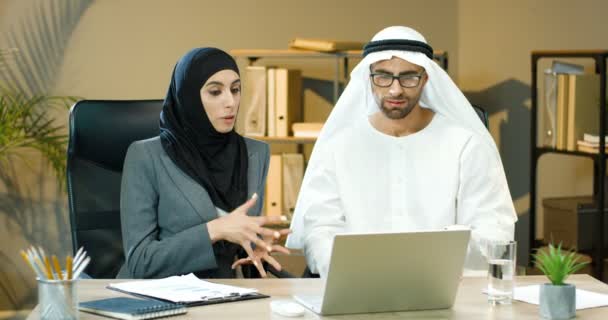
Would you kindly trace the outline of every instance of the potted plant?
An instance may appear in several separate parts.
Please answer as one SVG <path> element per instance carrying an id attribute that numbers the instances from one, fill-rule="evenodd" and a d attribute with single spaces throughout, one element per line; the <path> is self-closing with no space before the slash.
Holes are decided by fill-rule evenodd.
<path id="1" fill-rule="evenodd" d="M 553 244 L 549 244 L 548 250 L 538 250 L 534 257 L 536 267 L 546 275 L 550 282 L 540 286 L 540 314 L 543 318 L 552 319 L 569 319 L 575 317 L 576 303 L 576 290 L 574 285 L 565 283 L 567 277 L 583 268 L 589 262 L 580 262 L 579 258 L 574 251 L 563 251 L 560 243 L 556 248 Z"/>

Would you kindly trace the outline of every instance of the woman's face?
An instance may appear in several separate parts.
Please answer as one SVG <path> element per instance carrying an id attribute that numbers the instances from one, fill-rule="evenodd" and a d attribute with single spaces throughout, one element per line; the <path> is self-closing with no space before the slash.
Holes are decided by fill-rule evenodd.
<path id="1" fill-rule="evenodd" d="M 241 84 L 239 75 L 234 70 L 223 70 L 216 73 L 210 77 L 200 90 L 201 100 L 208 117 L 215 130 L 221 133 L 226 133 L 231 131 L 234 127 L 240 102 L 241 92 Z"/>

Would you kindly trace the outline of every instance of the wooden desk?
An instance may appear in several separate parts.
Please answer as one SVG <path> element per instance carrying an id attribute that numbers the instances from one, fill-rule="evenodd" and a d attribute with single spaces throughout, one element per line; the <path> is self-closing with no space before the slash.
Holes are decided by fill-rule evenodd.
<path id="1" fill-rule="evenodd" d="M 480 292 L 486 284 L 486 278 L 464 278 L 460 286 L 455 304 L 451 309 L 408 312 L 402 312 L 333 316 L 323 317 L 323 319 L 470 319 L 539 319 L 538 306 L 516 301 L 511 305 L 504 305 L 493 307 L 488 304 L 485 296 Z M 171 317 L 171 319 L 289 319 L 271 313 L 269 305 L 271 299 L 286 299 L 297 293 L 304 294 L 320 292 L 322 284 L 319 279 L 237 279 L 216 281 L 222 283 L 239 286 L 257 288 L 263 293 L 271 295 L 273 298 L 221 304 L 189 308 L 187 315 Z M 107 283 L 118 280 L 82 280 L 79 286 L 79 294 L 81 301 L 90 300 L 124 295 L 104 288 Z M 608 286 L 597 280 L 587 275 L 574 275 L 568 279 L 579 288 L 590 290 L 601 293 L 608 294 Z M 608 307 L 577 311 L 577 319 L 608 319 Z M 518 285 L 536 284 L 545 282 L 545 278 L 540 276 L 527 276 L 517 278 Z M 80 319 L 109 319 L 103 317 L 81 312 Z M 306 316 L 298 319 L 318 319 L 322 318 L 307 310 Z M 30 315 L 27 319 L 40 319 L 37 308 Z"/>

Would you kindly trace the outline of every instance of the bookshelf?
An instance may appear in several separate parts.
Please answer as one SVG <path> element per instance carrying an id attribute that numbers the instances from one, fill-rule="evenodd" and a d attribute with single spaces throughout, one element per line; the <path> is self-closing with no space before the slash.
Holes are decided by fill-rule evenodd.
<path id="1" fill-rule="evenodd" d="M 328 59 L 333 60 L 334 66 L 333 89 L 333 102 L 334 106 L 340 96 L 340 82 L 341 78 L 348 79 L 349 75 L 349 60 L 352 59 L 362 58 L 363 50 L 352 50 L 330 53 L 305 50 L 291 49 L 235 49 L 230 51 L 231 55 L 236 58 L 244 58 L 248 60 L 249 65 L 253 65 L 257 61 L 262 58 L 278 58 L 311 59 Z M 249 136 L 247 137 L 271 143 L 278 143 L 285 144 L 289 143 L 302 144 L 314 144 L 316 138 L 280 137 L 271 137 Z M 437 62 L 447 71 L 448 65 L 448 55 L 446 51 L 440 50 L 434 51 L 434 60 Z M 343 75 L 339 74 L 342 66 Z"/>
<path id="2" fill-rule="evenodd" d="M 593 177 L 594 183 L 593 190 L 597 213 L 595 219 L 594 242 L 594 248 L 592 254 L 594 265 L 594 274 L 596 278 L 602 279 L 604 259 L 607 255 L 604 246 L 604 221 L 605 195 L 606 157 L 605 142 L 606 126 L 606 61 L 608 57 L 608 50 L 544 50 L 531 52 L 531 105 L 530 158 L 530 209 L 529 237 L 530 249 L 529 254 L 542 245 L 536 241 L 536 207 L 537 167 L 539 158 L 543 155 L 551 153 L 592 158 L 594 165 L 594 172 Z M 599 148 L 598 153 L 590 153 L 579 151 L 560 150 L 548 147 L 537 146 L 538 106 L 538 63 L 540 59 L 554 59 L 556 58 L 589 58 L 595 62 L 595 73 L 599 74 L 599 123 Z"/>
<path id="3" fill-rule="evenodd" d="M 236 58 L 244 58 L 248 59 L 250 65 L 252 65 L 261 58 L 288 58 L 311 59 L 334 59 L 333 97 L 333 103 L 335 104 L 339 98 L 340 74 L 340 66 L 343 66 L 344 75 L 344 79 L 348 79 L 349 59 L 358 58 L 362 57 L 362 50 L 351 50 L 333 53 L 317 52 L 307 50 L 287 49 L 235 49 L 230 51 L 231 55 Z M 446 51 L 434 51 L 434 58 L 446 71 L 448 66 L 448 56 Z"/>
<path id="4" fill-rule="evenodd" d="M 258 136 L 246 136 L 249 138 L 262 141 L 269 143 L 288 144 L 313 144 L 316 142 L 316 138 L 312 137 L 295 137 L 291 136 L 285 137 L 280 137 Z"/>

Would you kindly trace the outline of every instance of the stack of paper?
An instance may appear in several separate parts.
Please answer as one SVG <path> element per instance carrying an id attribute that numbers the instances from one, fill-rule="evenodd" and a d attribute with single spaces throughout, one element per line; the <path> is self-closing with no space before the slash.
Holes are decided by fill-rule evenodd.
<path id="1" fill-rule="evenodd" d="M 578 140 L 577 142 L 577 146 L 579 151 L 594 153 L 598 153 L 599 151 L 599 137 L 600 136 L 586 133 L 583 136 L 583 140 Z M 608 145 L 608 138 L 607 136 L 605 140 Z M 608 147 L 604 147 L 607 149 L 608 151 Z"/>

